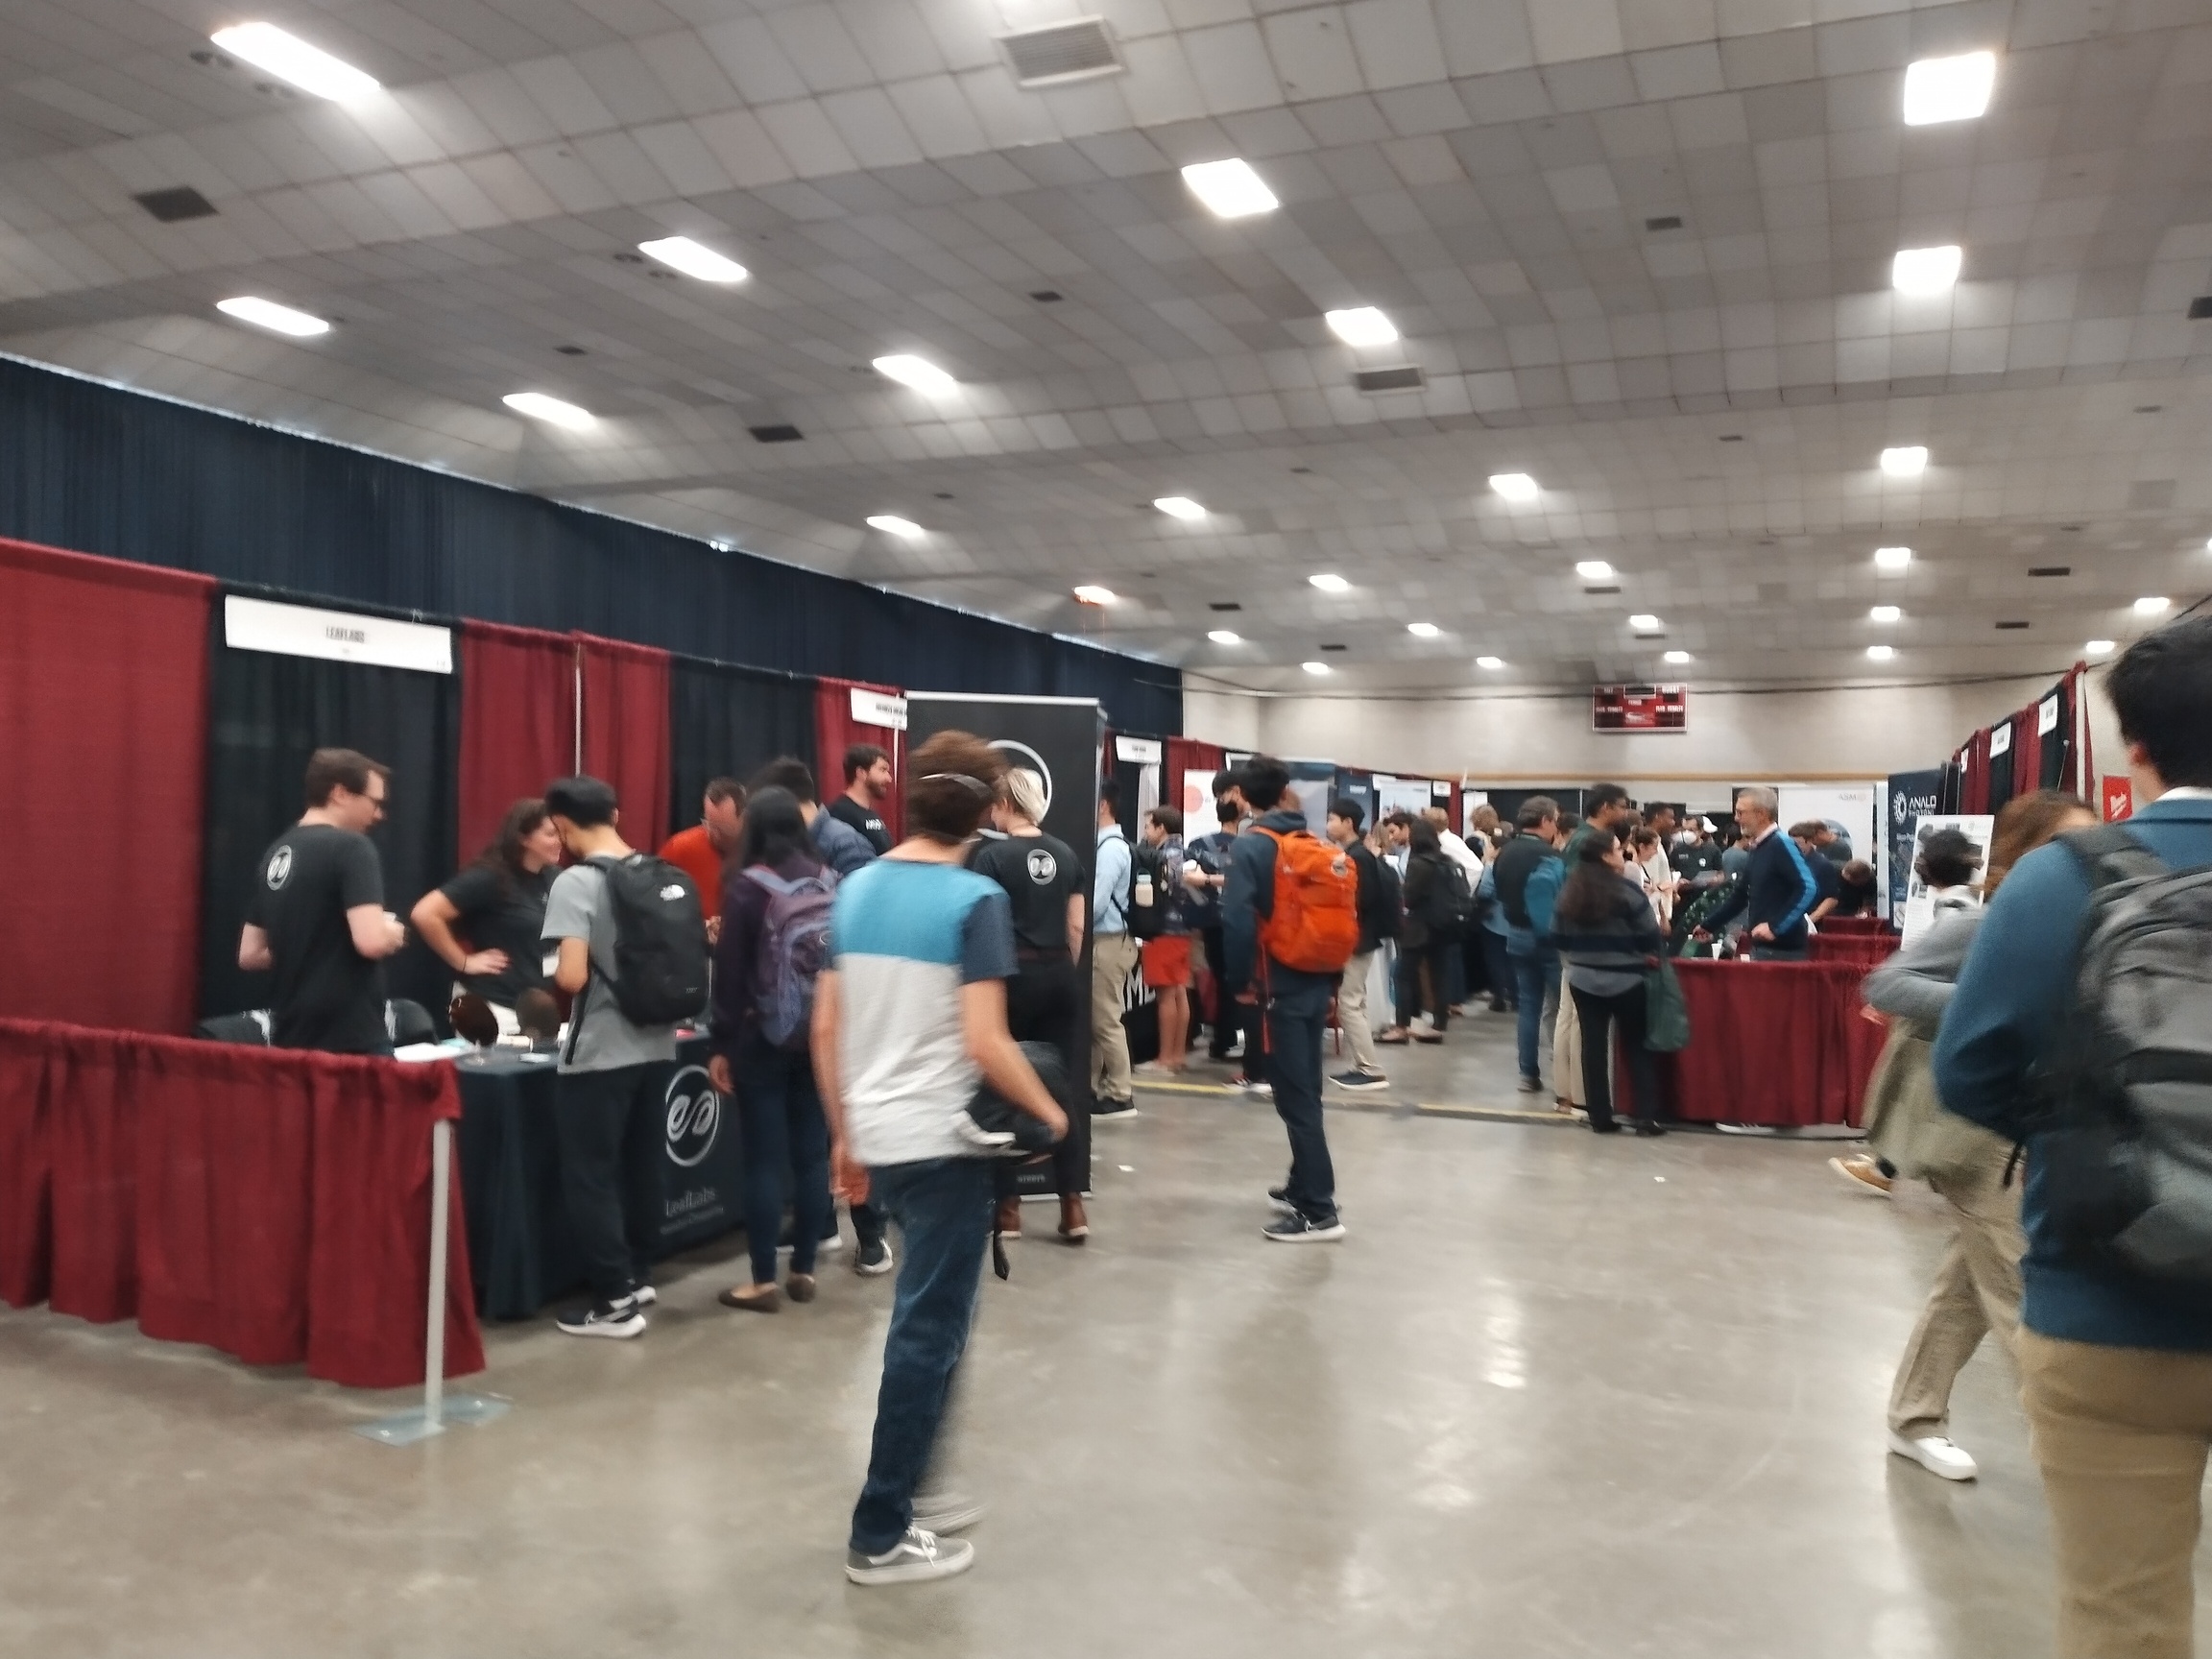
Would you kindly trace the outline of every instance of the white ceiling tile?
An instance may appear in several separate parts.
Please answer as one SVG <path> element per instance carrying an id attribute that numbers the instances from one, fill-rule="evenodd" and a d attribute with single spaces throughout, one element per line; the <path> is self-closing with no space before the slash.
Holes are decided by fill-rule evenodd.
<path id="1" fill-rule="evenodd" d="M 1250 24 L 1235 24 L 1190 31 L 1185 37 L 1185 47 L 1211 114 L 1225 116 L 1240 111 L 1255 110 L 1281 104 L 1286 96 L 1277 80 L 1258 27 Z"/>
<path id="2" fill-rule="evenodd" d="M 766 19 L 770 31 L 808 89 L 816 93 L 863 86 L 876 78 L 875 73 L 833 5 L 813 4 L 774 11 Z M 916 64 L 918 71 L 934 65 Z"/>
<path id="3" fill-rule="evenodd" d="M 1528 0 L 1528 15 L 1537 62 L 1549 64 L 1618 55 L 1624 49 L 1619 12 L 1614 0 Z"/>

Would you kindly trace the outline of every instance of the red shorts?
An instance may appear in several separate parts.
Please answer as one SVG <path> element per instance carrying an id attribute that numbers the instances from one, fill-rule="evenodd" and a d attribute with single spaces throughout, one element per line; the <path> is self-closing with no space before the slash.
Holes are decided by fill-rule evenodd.
<path id="1" fill-rule="evenodd" d="M 1190 976 L 1191 940 L 1189 934 L 1162 935 L 1142 943 L 1142 981 L 1148 987 L 1159 989 L 1188 986 Z"/>

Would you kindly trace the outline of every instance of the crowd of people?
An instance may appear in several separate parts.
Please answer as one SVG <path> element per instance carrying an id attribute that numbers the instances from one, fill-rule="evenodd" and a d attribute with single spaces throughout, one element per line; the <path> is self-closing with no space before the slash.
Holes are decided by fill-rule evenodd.
<path id="1" fill-rule="evenodd" d="M 847 757 L 845 793 L 825 807 L 799 759 L 708 784 L 699 820 L 652 854 L 627 844 L 611 786 L 573 776 L 513 806 L 479 859 L 413 907 L 412 926 L 502 1033 L 528 1042 L 562 998 L 556 1100 L 565 1193 L 591 1300 L 558 1322 L 574 1335 L 634 1338 L 649 1322 L 663 1090 L 683 1022 L 707 1016 L 714 1088 L 736 1099 L 747 1145 L 748 1280 L 722 1293 L 733 1310 L 810 1302 L 840 1198 L 852 1207 L 860 1273 L 899 1269 L 868 1473 L 854 1513 L 846 1571 L 856 1583 L 905 1582 L 962 1571 L 980 1506 L 933 1477 L 947 1401 L 972 1322 L 987 1238 L 1022 1231 L 1002 1152 L 1009 1113 L 1055 1173 L 1061 1241 L 1083 1245 L 1090 1127 L 1135 1117 L 1139 1076 L 1182 1074 L 1198 1029 L 1241 1088 L 1272 1097 L 1288 1147 L 1263 1237 L 1289 1244 L 1344 1238 L 1323 1093 L 1386 1088 L 1381 1047 L 1440 1044 L 1479 996 L 1513 1018 L 1519 1084 L 1606 1133 L 1662 1134 L 1668 1106 L 1650 1045 L 1652 972 L 1670 952 L 1730 939 L 1752 960 L 1798 961 L 1822 919 L 1869 907 L 1874 874 L 1825 823 L 1782 826 L 1772 789 L 1738 790 L 1728 830 L 1599 782 L 1573 814 L 1542 795 L 1520 801 L 1509 828 L 1486 807 L 1455 833 L 1441 811 L 1383 815 L 1340 797 L 1310 827 L 1284 762 L 1262 754 L 1216 777 L 1214 830 L 1186 839 L 1179 812 L 1153 807 L 1131 839 L 1113 785 L 1102 785 L 1091 863 L 1045 830 L 1042 781 L 967 733 L 940 733 L 910 757 L 902 840 L 884 828 L 889 759 L 865 748 Z M 1957 1230 L 1896 1374 L 1887 1413 L 1889 1450 L 1951 1480 L 1978 1473 L 1949 1431 L 1952 1382 L 1988 1335 L 2015 1360 L 2054 1517 L 2063 1656 L 2191 1651 L 2193 1560 L 2212 1422 L 2212 620 L 2166 628 L 2128 650 L 2109 675 L 2138 810 L 2121 830 L 2056 790 L 2023 794 L 2000 811 L 1987 859 L 1953 830 L 1926 836 L 1917 858 L 1936 921 L 1866 981 L 1868 1012 L 1888 1025 L 1863 1158 L 1832 1161 L 1859 1192 L 1927 1180 Z M 307 766 L 305 813 L 265 851 L 237 955 L 271 975 L 274 1042 L 363 1054 L 389 1050 L 381 967 L 406 941 L 367 832 L 382 815 L 391 774 L 361 754 L 325 749 Z M 1160 1056 L 1133 1068 L 1124 1019 L 1133 974 L 1156 995 Z M 1323 1075 L 1332 1013 L 1351 1064 Z"/>

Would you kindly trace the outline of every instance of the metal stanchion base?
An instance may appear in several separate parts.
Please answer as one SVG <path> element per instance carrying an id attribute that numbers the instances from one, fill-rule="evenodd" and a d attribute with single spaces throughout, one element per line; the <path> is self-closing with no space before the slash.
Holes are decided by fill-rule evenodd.
<path id="1" fill-rule="evenodd" d="M 496 1419 L 509 1411 L 512 1403 L 496 1396 L 459 1394 L 445 1396 L 435 1420 L 424 1407 L 420 1407 L 397 1415 L 351 1427 L 351 1432 L 389 1446 L 406 1446 L 436 1435 L 454 1425 L 480 1425 Z"/>

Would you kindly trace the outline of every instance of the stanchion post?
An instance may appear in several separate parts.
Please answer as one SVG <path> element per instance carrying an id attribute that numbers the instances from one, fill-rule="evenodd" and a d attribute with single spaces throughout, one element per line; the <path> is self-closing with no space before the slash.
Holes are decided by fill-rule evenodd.
<path id="1" fill-rule="evenodd" d="M 442 1428 L 446 1285 L 449 1229 L 452 1120 L 441 1118 L 433 1125 L 432 1157 L 432 1205 L 426 1321 L 424 1397 L 423 1416 L 430 1432 Z"/>

